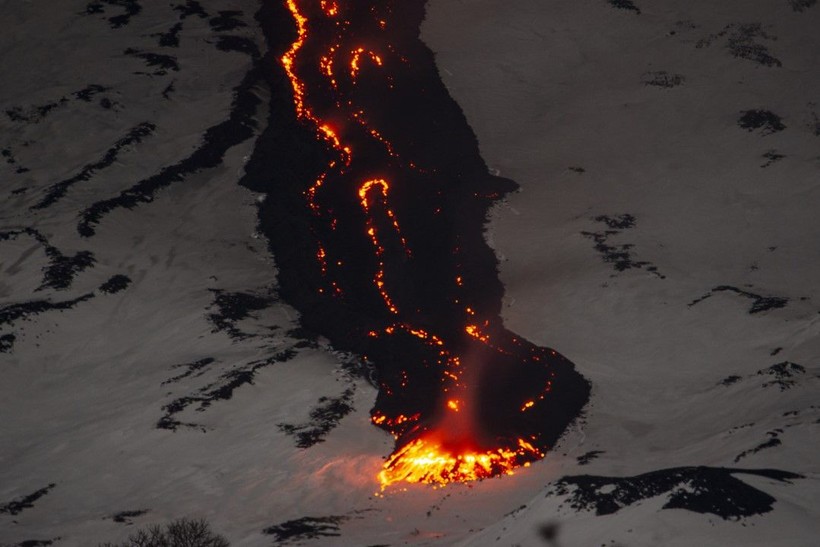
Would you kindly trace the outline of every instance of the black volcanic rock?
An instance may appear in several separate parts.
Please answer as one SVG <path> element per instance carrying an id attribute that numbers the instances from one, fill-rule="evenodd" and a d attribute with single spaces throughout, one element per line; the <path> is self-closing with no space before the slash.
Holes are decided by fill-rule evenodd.
<path id="1" fill-rule="evenodd" d="M 753 475 L 787 483 L 804 477 L 794 473 L 771 469 L 742 469 L 698 466 L 664 469 L 630 477 L 603 477 L 587 475 L 564 477 L 557 482 L 550 494 L 568 497 L 568 504 L 578 511 L 594 511 L 598 515 L 613 514 L 647 499 L 662 495 L 668 496 L 662 509 L 682 509 L 698 513 L 716 515 L 726 520 L 734 520 L 771 511 L 776 499 L 735 477 L 739 474 Z"/>
<path id="2" fill-rule="evenodd" d="M 296 115 L 291 84 L 282 66 L 271 61 L 285 54 L 295 37 L 293 18 L 280 3 L 265 3 L 258 15 L 270 49 L 263 74 L 271 86 L 270 118 L 249 162 L 242 183 L 253 191 L 269 194 L 259 207 L 260 226 L 277 261 L 280 295 L 299 311 L 302 327 L 327 338 L 335 349 L 365 356 L 376 368 L 380 390 L 372 414 L 390 417 L 381 424 L 404 443 L 434 426 L 444 404 L 441 387 L 449 357 L 463 359 L 477 372 L 473 388 L 482 438 L 516 445 L 516 438 L 528 439 L 542 449 L 553 445 L 586 402 L 591 388 L 566 358 L 548 348 L 537 347 L 503 328 L 500 316 L 503 287 L 497 276 L 497 259 L 483 237 L 489 208 L 516 186 L 514 182 L 490 175 L 480 156 L 475 135 L 441 81 L 431 51 L 417 37 L 424 14 L 424 0 L 396 2 L 364 2 L 345 5 L 340 17 L 353 22 L 338 36 L 334 23 L 319 13 L 319 6 L 302 6 L 310 23 L 310 39 L 300 46 L 298 69 L 310 91 L 312 117 L 330 119 L 355 152 L 346 168 L 344 154 L 309 121 Z M 319 70 L 319 59 L 330 46 L 344 51 L 361 41 L 379 50 L 400 52 L 376 68 L 369 62 L 360 69 L 374 77 L 361 87 L 345 76 L 333 89 Z M 382 201 L 369 211 L 362 211 L 362 182 L 382 177 L 391 181 Z M 373 277 L 381 269 L 392 302 L 388 306 Z M 318 178 L 324 180 L 311 208 L 305 198 Z M 412 331 L 434 334 L 444 346 L 429 345 Z M 362 114 L 344 111 L 347 98 Z M 485 339 L 480 340 L 470 322 L 480 325 Z M 380 21 L 391 28 L 388 45 Z M 374 252 L 373 236 L 378 231 L 380 251 Z M 475 316 L 467 319 L 466 305 Z"/>

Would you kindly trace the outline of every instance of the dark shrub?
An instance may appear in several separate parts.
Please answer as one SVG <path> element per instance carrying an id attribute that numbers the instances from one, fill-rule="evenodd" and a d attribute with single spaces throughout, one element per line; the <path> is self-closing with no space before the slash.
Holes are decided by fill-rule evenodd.
<path id="1" fill-rule="evenodd" d="M 229 547 L 229 542 L 222 536 L 211 531 L 208 523 L 203 519 L 191 519 L 183 518 L 172 521 L 163 527 L 157 525 L 144 529 L 139 530 L 133 534 L 124 542 L 120 544 L 108 543 L 100 544 L 99 547 Z"/>

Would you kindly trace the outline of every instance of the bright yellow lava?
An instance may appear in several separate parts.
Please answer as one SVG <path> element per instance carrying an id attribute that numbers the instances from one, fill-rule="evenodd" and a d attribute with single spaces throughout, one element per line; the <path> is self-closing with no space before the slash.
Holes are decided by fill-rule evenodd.
<path id="1" fill-rule="evenodd" d="M 468 482 L 500 475 L 512 475 L 514 468 L 522 466 L 520 462 L 522 458 L 539 458 L 544 456 L 531 444 L 519 438 L 517 450 L 502 448 L 482 452 L 468 449 L 456 452 L 443 448 L 441 444 L 433 440 L 421 438 L 410 443 L 393 453 L 383 465 L 383 469 L 378 476 L 382 490 L 397 482 L 425 483 L 441 486 L 455 482 Z M 530 464 L 526 462 L 522 465 L 526 468 Z"/>

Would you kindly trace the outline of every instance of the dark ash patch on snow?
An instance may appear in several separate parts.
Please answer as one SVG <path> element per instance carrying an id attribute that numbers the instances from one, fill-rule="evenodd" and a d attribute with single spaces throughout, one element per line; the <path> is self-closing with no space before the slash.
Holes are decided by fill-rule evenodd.
<path id="1" fill-rule="evenodd" d="M 62 538 L 59 537 L 48 540 L 25 540 L 15 545 L 15 547 L 34 547 L 49 546 L 54 544 L 54 542 L 58 541 Z"/>
<path id="2" fill-rule="evenodd" d="M 25 510 L 33 507 L 35 502 L 50 492 L 57 484 L 52 483 L 47 486 L 27 495 L 0 506 L 0 514 L 17 515 Z"/>
<path id="3" fill-rule="evenodd" d="M 236 340 L 245 339 L 253 335 L 243 332 L 236 327 L 236 323 L 250 316 L 252 312 L 267 308 L 275 299 L 269 296 L 261 296 L 239 292 L 226 292 L 216 289 L 210 289 L 216 296 L 212 305 L 218 307 L 218 312 L 209 314 L 207 318 L 214 326 L 213 332 L 225 332 L 232 338 Z"/>
<path id="4" fill-rule="evenodd" d="M 642 81 L 644 85 L 663 88 L 672 88 L 680 86 L 685 82 L 685 76 L 678 74 L 671 74 L 666 71 L 650 71 L 652 72 L 647 72 L 642 75 Z"/>
<path id="5" fill-rule="evenodd" d="M 609 477 L 585 475 L 566 477 L 559 480 L 549 495 L 568 496 L 569 505 L 577 511 L 595 511 L 597 515 L 609 515 L 647 499 L 665 494 L 669 497 L 662 509 L 682 509 L 703 514 L 714 514 L 726 520 L 735 520 L 771 511 L 776 499 L 736 478 L 734 474 L 746 474 L 759 476 L 786 483 L 804 477 L 794 473 L 771 469 L 739 469 L 698 466 L 674 468 L 655 471 L 631 477 Z"/>
<path id="6" fill-rule="evenodd" d="M 769 135 L 783 130 L 787 127 L 782 123 L 781 117 L 771 111 L 760 109 L 742 111 L 737 123 L 742 128 L 747 129 L 750 133 L 760 128 L 762 136 Z"/>
<path id="7" fill-rule="evenodd" d="M 124 290 L 132 283 L 131 279 L 124 275 L 120 274 L 116 274 L 100 286 L 100 291 L 107 294 L 115 294 Z"/>
<path id="8" fill-rule="evenodd" d="M 577 461 L 578 465 L 586 465 L 595 459 L 596 459 L 601 455 L 605 453 L 605 451 L 597 450 L 593 450 L 581 455 L 577 457 Z"/>
<path id="9" fill-rule="evenodd" d="M 87 4 L 86 11 L 87 14 L 102 14 L 106 13 L 105 5 L 114 6 L 123 8 L 124 13 L 114 16 L 108 18 L 109 25 L 114 29 L 123 27 L 129 23 L 132 17 L 138 15 L 143 9 L 136 0 L 96 0 Z"/>
<path id="10" fill-rule="evenodd" d="M 269 527 L 263 530 L 264 534 L 274 536 L 274 540 L 280 544 L 285 544 L 324 537 L 337 537 L 341 535 L 340 530 L 340 525 L 350 519 L 351 517 L 341 516 L 312 517 L 308 516 L 299 519 L 287 521 L 280 524 Z"/>
<path id="11" fill-rule="evenodd" d="M 193 428 L 206 432 L 206 427 L 197 424 L 180 422 L 173 417 L 193 405 L 197 405 L 196 411 L 201 412 L 206 410 L 214 402 L 231 399 L 235 390 L 245 385 L 252 385 L 257 371 L 265 367 L 292 359 L 297 352 L 291 349 L 286 349 L 268 358 L 255 361 L 235 368 L 220 375 L 218 380 L 199 389 L 195 394 L 178 398 L 162 407 L 165 415 L 160 418 L 156 425 L 157 429 L 166 429 L 175 431 L 180 427 Z"/>
<path id="12" fill-rule="evenodd" d="M 773 41 L 777 39 L 775 36 L 768 34 L 760 23 L 752 23 L 748 24 L 729 24 L 720 32 L 709 36 L 697 42 L 696 48 L 710 47 L 714 41 L 726 37 L 725 48 L 735 57 L 752 61 L 762 66 L 773 67 L 782 67 L 781 61 L 770 54 L 766 46 L 759 42 L 760 39 Z"/>
<path id="13" fill-rule="evenodd" d="M 753 314 L 785 307 L 788 303 L 790 299 L 783 297 L 766 297 L 746 291 L 740 289 L 736 287 L 723 285 L 713 288 L 706 294 L 688 304 L 689 308 L 711 297 L 716 293 L 721 292 L 731 292 L 753 300 L 752 306 L 749 308 L 748 313 Z"/>
<path id="14" fill-rule="evenodd" d="M 234 90 L 234 98 L 228 119 L 207 129 L 203 137 L 203 144 L 189 156 L 173 165 L 162 168 L 159 173 L 141 181 L 113 198 L 96 202 L 82 212 L 82 218 L 77 227 L 78 232 L 84 237 L 92 237 L 95 233 L 95 227 L 105 215 L 119 208 L 132 209 L 144 203 L 151 203 L 158 191 L 176 182 L 182 181 L 186 175 L 220 165 L 227 150 L 245 141 L 253 136 L 256 125 L 254 118 L 259 101 L 253 89 L 260 78 L 260 67 L 256 66 L 248 72 L 240 83 Z"/>
<path id="15" fill-rule="evenodd" d="M 626 10 L 635 12 L 636 14 L 640 14 L 641 10 L 630 0 L 608 0 L 608 3 L 612 6 L 618 9 Z"/>
<path id="16" fill-rule="evenodd" d="M 130 525 L 134 523 L 132 519 L 146 514 L 150 511 L 146 509 L 142 509 L 140 510 L 128 510 L 119 512 L 115 514 L 110 517 L 114 522 Z"/>
<path id="17" fill-rule="evenodd" d="M 353 388 L 348 388 L 338 397 L 321 397 L 318 401 L 318 405 L 310 411 L 310 422 L 298 425 L 281 423 L 277 425 L 280 430 L 287 434 L 296 438 L 296 447 L 305 449 L 324 441 L 324 437 L 339 424 L 342 419 L 355 410 L 351 404 L 354 393 Z"/>
<path id="18" fill-rule="evenodd" d="M 611 263 L 617 272 L 621 272 L 631 269 L 643 269 L 664 280 L 665 276 L 659 273 L 657 267 L 647 261 L 637 261 L 633 259 L 631 252 L 634 245 L 630 244 L 613 245 L 609 244 L 609 238 L 621 234 L 623 230 L 635 227 L 636 218 L 630 214 L 623 214 L 611 217 L 606 215 L 601 215 L 593 218 L 597 222 L 604 223 L 610 229 L 594 232 L 581 231 L 582 235 L 595 242 L 595 248 L 600 254 L 604 262 Z"/>

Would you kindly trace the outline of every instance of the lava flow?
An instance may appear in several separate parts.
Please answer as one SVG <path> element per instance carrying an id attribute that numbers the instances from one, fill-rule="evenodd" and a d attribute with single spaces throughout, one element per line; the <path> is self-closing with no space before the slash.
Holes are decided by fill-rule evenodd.
<path id="1" fill-rule="evenodd" d="M 378 477 L 382 487 L 401 481 L 442 484 L 475 480 L 506 474 L 543 457 L 587 402 L 590 387 L 569 361 L 551 349 L 535 346 L 503 328 L 500 316 L 503 289 L 497 275 L 497 259 L 482 237 L 487 211 L 494 202 L 517 187 L 510 181 L 489 175 L 478 153 L 474 135 L 438 77 L 432 54 L 417 37 L 424 10 L 424 0 L 282 0 L 282 5 L 264 7 L 260 17 L 270 43 L 282 32 L 275 22 L 287 16 L 296 33 L 271 69 L 271 119 L 248 166 L 247 185 L 270 195 L 260 207 L 260 221 L 277 261 L 282 295 L 299 310 L 304 330 L 327 337 L 335 348 L 361 354 L 363 364 L 375 367 L 379 390 L 371 422 L 394 435 L 396 445 Z M 291 116 L 283 113 L 288 100 Z M 276 173 L 264 172 L 272 164 Z"/>

